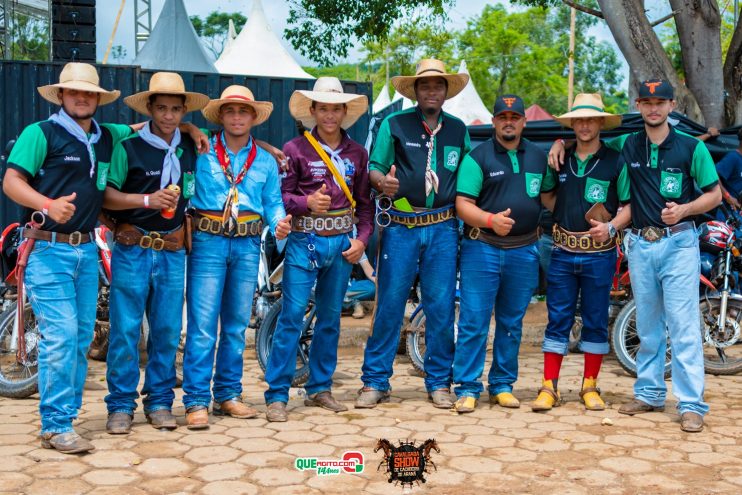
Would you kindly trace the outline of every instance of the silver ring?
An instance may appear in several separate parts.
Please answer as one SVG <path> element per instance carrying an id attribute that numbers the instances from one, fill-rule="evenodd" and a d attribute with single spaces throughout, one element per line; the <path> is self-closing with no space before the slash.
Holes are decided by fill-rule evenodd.
<path id="1" fill-rule="evenodd" d="M 392 220 L 391 215 L 386 211 L 381 211 L 376 214 L 375 221 L 379 227 L 387 227 L 391 224 Z"/>
<path id="2" fill-rule="evenodd" d="M 46 219 L 46 215 L 43 212 L 39 211 L 34 211 L 31 215 L 30 219 L 32 223 L 35 223 L 40 227 L 44 225 Z M 40 222 L 36 222 L 37 215 L 40 216 L 41 220 Z"/>
<path id="3" fill-rule="evenodd" d="M 391 209 L 393 205 L 392 199 L 388 196 L 382 195 L 384 196 L 379 196 L 377 199 L 377 205 L 380 210 L 385 212 Z"/>

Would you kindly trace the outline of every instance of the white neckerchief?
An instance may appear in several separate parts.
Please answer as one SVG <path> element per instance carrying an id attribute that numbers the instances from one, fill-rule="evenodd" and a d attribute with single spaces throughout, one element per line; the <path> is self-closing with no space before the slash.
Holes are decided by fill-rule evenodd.
<path id="1" fill-rule="evenodd" d="M 93 118 L 91 121 L 91 130 L 90 137 L 75 120 L 67 114 L 63 108 L 60 108 L 59 112 L 50 116 L 49 120 L 54 122 L 62 127 L 74 137 L 85 145 L 88 152 L 91 165 L 90 170 L 90 177 L 92 178 L 95 172 L 96 157 L 93 145 L 98 142 L 102 134 L 99 126 Z"/>
<path id="2" fill-rule="evenodd" d="M 331 160 L 338 172 L 340 176 L 344 179 L 346 174 L 346 168 L 344 160 L 340 156 L 342 149 L 340 146 L 337 149 L 333 150 L 325 144 L 320 142 L 321 147 L 326 151 Z M 333 174 L 333 179 L 340 188 L 340 185 Z"/>
<path id="3" fill-rule="evenodd" d="M 165 141 L 151 132 L 151 121 L 148 121 L 145 125 L 139 132 L 139 136 L 148 144 L 157 149 L 166 150 L 166 154 L 163 163 L 160 185 L 161 190 L 165 188 L 170 184 L 177 185 L 180 179 L 181 171 L 180 161 L 176 153 L 176 150 L 181 141 L 181 133 L 177 127 L 170 144 Z"/>
<path id="4" fill-rule="evenodd" d="M 426 159 L 425 182 L 425 188 L 426 196 L 431 195 L 431 190 L 438 194 L 439 179 L 436 173 L 432 170 L 431 166 L 432 156 L 435 145 L 435 136 L 442 128 L 443 121 L 441 120 L 429 136 L 427 160 Z"/>

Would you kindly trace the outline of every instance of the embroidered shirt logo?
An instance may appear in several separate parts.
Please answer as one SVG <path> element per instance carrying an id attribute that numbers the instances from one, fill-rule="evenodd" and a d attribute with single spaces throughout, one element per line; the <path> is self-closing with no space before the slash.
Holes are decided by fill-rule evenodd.
<path id="1" fill-rule="evenodd" d="M 77 156 L 70 156 L 68 155 L 64 157 L 64 161 L 67 162 L 80 162 L 81 160 L 81 158 Z"/>
<path id="2" fill-rule="evenodd" d="M 680 189 L 680 185 L 679 181 L 676 177 L 672 176 L 664 176 L 662 184 L 662 191 L 668 193 L 677 193 Z"/>
<path id="3" fill-rule="evenodd" d="M 540 190 L 541 184 L 541 179 L 542 178 L 538 177 L 530 180 L 528 187 L 529 187 L 529 193 L 534 196 L 538 194 Z"/>
<path id="4" fill-rule="evenodd" d="M 629 165 L 633 168 L 637 168 L 641 167 L 641 164 L 637 162 L 633 162 Z"/>
<path id="5" fill-rule="evenodd" d="M 447 158 L 447 164 L 448 168 L 453 169 L 455 169 L 458 163 L 459 159 L 459 152 L 456 150 L 452 150 L 454 151 L 449 152 Z"/>
<path id="6" fill-rule="evenodd" d="M 592 184 L 589 188 L 587 192 L 588 199 L 594 202 L 601 202 L 605 201 L 606 197 L 606 193 L 605 189 L 602 184 L 596 184 Z"/>

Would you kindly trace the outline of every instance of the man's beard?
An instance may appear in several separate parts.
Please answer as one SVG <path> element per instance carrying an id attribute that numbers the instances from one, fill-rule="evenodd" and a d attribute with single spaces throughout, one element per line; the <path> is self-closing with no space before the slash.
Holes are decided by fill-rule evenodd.
<path id="1" fill-rule="evenodd" d="M 519 136 L 513 135 L 502 135 L 501 138 L 505 141 L 510 142 L 515 141 L 518 137 Z"/>
<path id="2" fill-rule="evenodd" d="M 80 111 L 70 111 L 65 108 L 65 112 L 71 117 L 74 119 L 79 120 L 83 120 L 92 119 L 95 113 L 95 109 L 88 113 L 83 114 L 82 115 Z"/>
<path id="3" fill-rule="evenodd" d="M 651 123 L 645 120 L 645 124 L 650 127 L 655 128 L 659 127 L 663 125 L 667 122 L 667 117 L 665 117 L 662 121 L 655 123 Z"/>
<path id="4" fill-rule="evenodd" d="M 436 107 L 432 107 L 428 106 L 430 107 L 421 107 L 422 112 L 427 116 L 434 116 L 438 113 L 439 113 L 440 109 Z"/>

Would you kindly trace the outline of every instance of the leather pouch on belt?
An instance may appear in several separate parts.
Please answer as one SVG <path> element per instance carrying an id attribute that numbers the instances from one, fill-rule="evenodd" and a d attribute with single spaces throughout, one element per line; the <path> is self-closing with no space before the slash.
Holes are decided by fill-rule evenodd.
<path id="1" fill-rule="evenodd" d="M 192 245 L 193 223 L 193 217 L 190 212 L 186 212 L 183 225 L 184 229 L 184 247 L 187 255 L 191 253 Z"/>

